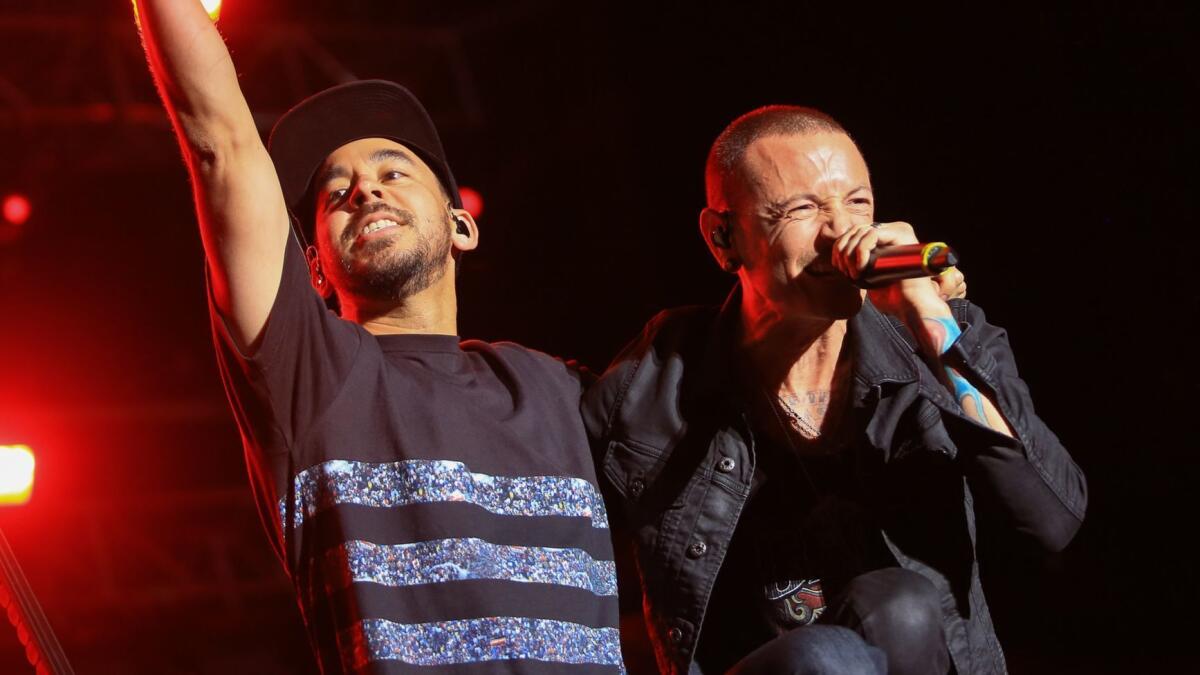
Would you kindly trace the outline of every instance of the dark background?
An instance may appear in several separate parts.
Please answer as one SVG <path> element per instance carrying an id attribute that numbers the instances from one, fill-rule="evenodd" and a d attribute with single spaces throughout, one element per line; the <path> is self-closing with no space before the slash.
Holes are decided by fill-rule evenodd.
<path id="1" fill-rule="evenodd" d="M 395 79 L 413 87 L 438 119 L 458 180 L 484 194 L 481 250 L 468 256 L 460 284 L 460 332 L 466 337 L 515 341 L 600 368 L 661 307 L 721 301 L 731 282 L 709 259 L 696 230 L 706 147 L 732 117 L 765 103 L 800 103 L 829 111 L 855 135 L 871 167 L 880 219 L 911 221 L 926 240 L 945 239 L 959 249 L 973 300 L 1007 329 L 1039 410 L 1090 477 L 1091 504 L 1086 525 L 1065 553 L 1042 560 L 995 549 L 985 562 L 985 582 L 1013 673 L 1163 672 L 1182 668 L 1196 622 L 1197 574 L 1185 547 L 1194 528 L 1197 445 L 1188 426 L 1198 394 L 1191 337 L 1197 305 L 1191 281 L 1197 219 L 1192 194 L 1198 72 L 1193 12 L 1154 2 L 879 10 L 864 4 L 710 3 L 415 2 L 227 0 L 221 23 L 263 129 L 298 96 L 332 85 L 336 73 Z M 78 672 L 311 672 L 297 611 L 251 505 L 237 432 L 227 411 L 211 354 L 199 247 L 187 178 L 143 64 L 126 2 L 0 2 L 0 195 L 22 190 L 33 201 L 33 217 L 22 227 L 0 224 L 0 443 L 28 443 L 38 452 L 38 482 L 31 504 L 0 511 L 0 521 Z M 15 634 L 0 622 L 0 672 L 27 672 Z"/>

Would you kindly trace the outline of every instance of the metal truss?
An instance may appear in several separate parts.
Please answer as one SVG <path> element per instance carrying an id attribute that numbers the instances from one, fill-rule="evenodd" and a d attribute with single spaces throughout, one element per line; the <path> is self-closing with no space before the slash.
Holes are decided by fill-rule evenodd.
<path id="1" fill-rule="evenodd" d="M 52 14 L 22 15 L 0 13 L 0 141 L 10 152 L 16 149 L 25 173 L 43 173 L 61 165 L 108 170 L 177 160 L 166 117 L 149 76 L 138 36 L 130 20 Z M 259 129 L 265 133 L 283 111 L 300 99 L 326 87 L 360 77 L 382 77 L 403 82 L 417 93 L 445 130 L 481 125 L 482 115 L 473 76 L 466 57 L 462 27 L 417 29 L 383 25 L 293 23 L 232 27 L 224 32 Z"/>

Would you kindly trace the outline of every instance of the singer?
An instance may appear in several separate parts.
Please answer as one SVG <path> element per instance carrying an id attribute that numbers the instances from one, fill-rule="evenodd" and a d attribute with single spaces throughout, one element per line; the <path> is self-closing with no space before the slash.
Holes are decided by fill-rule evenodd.
<path id="1" fill-rule="evenodd" d="M 889 673 L 893 675 L 988 674 L 1007 671 L 978 577 L 974 525 L 1005 528 L 1034 549 L 1056 551 L 1067 545 L 1081 524 L 1086 504 L 1085 478 L 1050 429 L 1036 415 L 1003 330 L 988 323 L 980 309 L 964 299 L 966 283 L 956 269 L 935 278 L 901 278 L 864 291 L 859 287 L 877 249 L 919 244 L 911 224 L 875 221 L 875 201 L 868 168 L 854 141 L 836 121 L 814 109 L 771 105 L 732 121 L 711 146 L 706 168 L 707 206 L 699 215 L 700 232 L 718 265 L 737 280 L 723 307 L 668 310 L 655 317 L 584 396 L 583 412 L 600 468 L 631 535 L 642 579 L 646 623 L 663 673 Z"/>

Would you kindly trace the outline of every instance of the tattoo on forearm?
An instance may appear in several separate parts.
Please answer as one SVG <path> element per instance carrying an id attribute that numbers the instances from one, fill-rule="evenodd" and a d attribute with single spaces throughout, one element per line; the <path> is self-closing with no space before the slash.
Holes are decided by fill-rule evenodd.
<path id="1" fill-rule="evenodd" d="M 961 332 L 954 320 L 946 318 L 926 318 L 922 320 L 936 353 L 939 357 L 947 351 Z"/>
<path id="2" fill-rule="evenodd" d="M 981 393 L 968 381 L 952 367 L 946 366 L 946 371 L 954 390 L 954 396 L 968 415 L 986 426 L 991 426 L 986 416 Z"/>
<path id="3" fill-rule="evenodd" d="M 977 388 L 973 385 L 955 369 L 949 366 L 943 366 L 955 399 L 960 404 L 967 415 L 986 426 L 991 426 L 985 412 L 982 395 Z M 944 317 L 933 318 L 925 316 L 922 320 L 929 334 L 932 343 L 939 357 L 945 354 L 962 333 L 954 318 Z"/>

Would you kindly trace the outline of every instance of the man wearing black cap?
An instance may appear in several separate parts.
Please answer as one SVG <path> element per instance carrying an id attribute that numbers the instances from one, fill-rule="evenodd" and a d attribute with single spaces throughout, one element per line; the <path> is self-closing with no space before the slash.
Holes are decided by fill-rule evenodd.
<path id="1" fill-rule="evenodd" d="M 458 256 L 478 245 L 477 225 L 464 209 L 434 125 L 418 101 L 399 85 L 380 81 L 351 82 L 301 101 L 275 125 L 269 150 L 263 148 L 220 36 L 197 1 L 136 0 L 146 52 L 190 169 L 208 265 L 214 333 L 224 380 L 243 439 L 261 513 L 294 585 L 323 672 L 404 672 L 420 667 L 464 666 L 481 672 L 600 673 L 623 672 L 618 636 L 615 573 L 609 531 L 578 409 L 581 387 L 577 374 L 555 359 L 512 344 L 458 342 L 454 277 Z M 326 309 L 326 301 L 337 301 L 341 318 Z"/>

